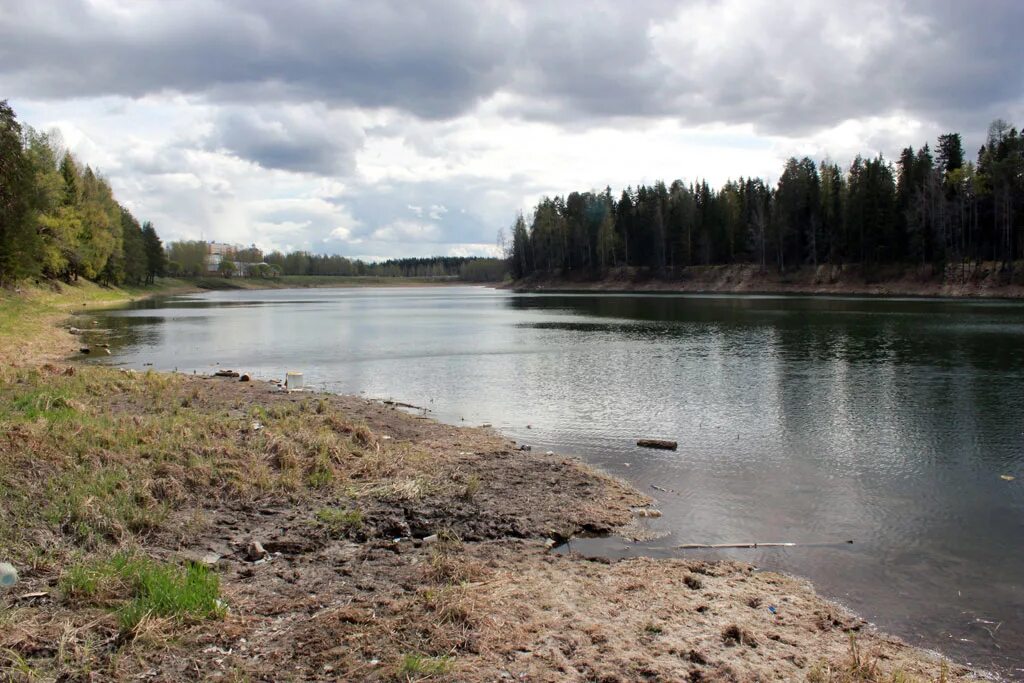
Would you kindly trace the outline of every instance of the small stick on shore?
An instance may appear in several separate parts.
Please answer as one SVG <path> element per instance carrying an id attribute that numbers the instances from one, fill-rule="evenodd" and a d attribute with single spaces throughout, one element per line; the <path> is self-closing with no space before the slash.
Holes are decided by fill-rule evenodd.
<path id="1" fill-rule="evenodd" d="M 432 412 L 426 408 L 407 403 L 388 399 L 381 402 L 385 405 L 406 408 L 410 409 L 421 410 L 425 412 Z"/>
<path id="2" fill-rule="evenodd" d="M 806 543 L 784 542 L 766 542 L 707 544 L 684 544 L 675 546 L 675 549 L 752 549 L 762 547 L 822 547 L 852 544 L 854 540 L 848 540 L 843 542 Z"/>

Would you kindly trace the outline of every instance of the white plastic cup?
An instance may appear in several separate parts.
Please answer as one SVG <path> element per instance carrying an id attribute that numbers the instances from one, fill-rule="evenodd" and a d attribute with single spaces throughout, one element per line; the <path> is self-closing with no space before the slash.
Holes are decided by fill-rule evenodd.
<path id="1" fill-rule="evenodd" d="M 16 568 L 11 564 L 3 561 L 0 565 L 0 588 L 12 588 L 18 581 L 18 574 Z"/>

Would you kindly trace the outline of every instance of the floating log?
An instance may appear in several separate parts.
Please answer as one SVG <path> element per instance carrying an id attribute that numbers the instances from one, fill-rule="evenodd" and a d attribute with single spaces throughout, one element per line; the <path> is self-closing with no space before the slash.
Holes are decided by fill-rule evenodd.
<path id="1" fill-rule="evenodd" d="M 676 441 L 661 439 L 639 439 L 637 442 L 637 446 L 647 448 L 669 450 L 677 450 L 678 445 Z"/>

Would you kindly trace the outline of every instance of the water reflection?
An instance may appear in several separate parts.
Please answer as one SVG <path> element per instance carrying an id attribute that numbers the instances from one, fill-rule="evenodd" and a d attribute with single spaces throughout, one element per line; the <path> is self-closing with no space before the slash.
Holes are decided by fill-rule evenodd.
<path id="1" fill-rule="evenodd" d="M 652 524 L 670 534 L 659 546 L 688 542 L 856 540 L 854 546 L 738 551 L 723 554 L 808 576 L 826 593 L 914 641 L 1011 673 L 1024 665 L 1024 487 L 1024 306 L 997 302 L 705 296 L 521 295 L 476 288 L 433 290 L 344 290 L 229 292 L 154 301 L 98 317 L 99 327 L 111 330 L 112 362 L 207 372 L 219 363 L 271 378 L 297 366 L 319 387 L 430 406 L 442 420 L 492 423 L 520 441 L 584 456 L 657 496 L 666 516 Z M 634 446 L 637 436 L 666 436 L 680 440 L 678 453 L 640 451 Z M 978 617 L 1002 623 L 997 640 L 977 628 Z M 1003 473 L 1018 475 L 1016 483 L 999 479 Z M 651 490 L 652 482 L 679 495 Z"/>

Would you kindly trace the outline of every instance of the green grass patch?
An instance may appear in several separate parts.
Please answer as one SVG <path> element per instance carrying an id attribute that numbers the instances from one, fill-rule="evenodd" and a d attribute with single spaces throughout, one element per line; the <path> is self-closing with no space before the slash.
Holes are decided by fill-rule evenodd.
<path id="1" fill-rule="evenodd" d="M 308 474 L 307 481 L 308 486 L 315 489 L 330 487 L 334 481 L 334 474 L 330 467 L 318 465 Z"/>
<path id="2" fill-rule="evenodd" d="M 108 558 L 74 565 L 61 577 L 60 588 L 65 597 L 73 601 L 91 603 L 113 608 L 117 613 L 122 631 L 130 632 L 147 617 L 157 617 L 200 620 L 224 616 L 225 609 L 220 599 L 219 576 L 206 566 L 191 563 L 183 567 L 173 564 L 161 563 L 129 553 L 118 553 Z"/>
<path id="3" fill-rule="evenodd" d="M 11 407 L 26 419 L 32 421 L 43 418 L 53 421 L 60 420 L 65 420 L 75 415 L 81 408 L 81 404 L 72 400 L 67 396 L 60 393 L 44 390 L 38 390 L 19 396 L 12 402 Z"/>
<path id="4" fill-rule="evenodd" d="M 436 657 L 431 657 L 409 652 L 402 658 L 399 669 L 399 674 L 407 677 L 418 676 L 422 677 L 446 674 L 452 670 L 454 663 L 454 659 L 448 656 Z"/>
<path id="5" fill-rule="evenodd" d="M 316 512 L 316 520 L 330 531 L 332 535 L 343 536 L 351 532 L 360 530 L 364 523 L 363 512 L 357 509 L 349 510 L 334 508 L 322 508 Z"/>

